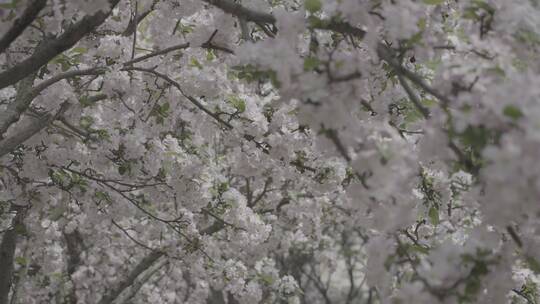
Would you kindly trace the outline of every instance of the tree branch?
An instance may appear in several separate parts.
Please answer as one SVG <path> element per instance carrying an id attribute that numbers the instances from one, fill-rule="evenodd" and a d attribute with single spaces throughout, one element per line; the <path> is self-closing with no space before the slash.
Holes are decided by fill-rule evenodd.
<path id="1" fill-rule="evenodd" d="M 68 103 L 64 102 L 56 115 L 46 114 L 39 119 L 16 134 L 10 137 L 0 141 L 0 158 L 16 149 L 18 146 L 39 132 L 48 125 L 59 116 L 63 114 L 68 107 Z"/>
<path id="2" fill-rule="evenodd" d="M 67 260 L 67 271 L 68 275 L 71 279 L 73 273 L 74 273 L 81 263 L 81 255 L 84 249 L 84 244 L 81 233 L 77 230 L 72 231 L 74 232 L 68 233 L 63 233 L 64 238 L 66 246 Z M 66 296 L 66 303 L 71 304 L 77 304 L 76 287 L 77 286 L 73 286 Z M 73 279 L 71 284 L 74 284 Z"/>
<path id="3" fill-rule="evenodd" d="M 32 99 L 39 95 L 43 90 L 61 80 L 79 76 L 96 75 L 100 75 L 105 73 L 107 69 L 100 67 L 91 68 L 82 70 L 74 70 L 61 73 L 54 76 L 40 83 L 33 88 L 31 92 Z"/>
<path id="4" fill-rule="evenodd" d="M 109 290 L 105 292 L 105 294 L 98 304 L 112 304 L 122 293 L 122 292 L 131 286 L 131 291 L 127 294 L 131 295 L 126 298 L 122 296 L 123 300 L 119 302 L 122 303 L 132 297 L 142 285 L 149 277 L 146 276 L 140 280 L 136 280 L 139 275 L 140 275 L 157 262 L 161 257 L 165 255 L 165 251 L 152 251 L 140 261 L 130 273 L 123 279 L 119 281 Z M 224 227 L 222 223 L 215 222 L 215 224 L 208 229 L 202 230 L 200 234 L 206 235 L 210 235 L 223 229 Z M 155 270 L 156 271 L 168 262 L 164 261 L 163 263 L 159 263 Z M 147 274 L 151 277 L 152 270 Z"/>
<path id="5" fill-rule="evenodd" d="M 532 301 L 535 299 L 531 300 L 531 297 L 530 299 L 529 295 L 522 291 L 514 288 L 514 289 L 511 290 L 518 295 L 526 300 L 527 304 L 535 304 L 537 303 Z"/>
<path id="6" fill-rule="evenodd" d="M 268 13 L 259 12 L 245 7 L 240 4 L 236 3 L 231 0 L 202 0 L 219 8 L 225 12 L 244 20 L 253 22 L 259 24 L 275 24 L 276 20 L 274 16 Z M 315 29 L 326 30 L 342 33 L 342 34 L 355 36 L 360 39 L 364 37 L 366 33 L 365 31 L 346 22 L 335 20 L 321 20 L 317 19 L 312 22 L 311 27 Z"/>
<path id="7" fill-rule="evenodd" d="M 17 93 L 13 102 L 8 105 L 6 110 L 0 113 L 0 140 L 3 139 L 3 134 L 6 132 L 10 125 L 18 121 L 23 112 L 29 107 L 33 98 L 29 98 L 33 83 L 37 74 L 33 73 L 24 79 L 19 84 L 17 88 Z"/>
<path id="8" fill-rule="evenodd" d="M 148 10 L 141 13 L 136 16 L 129 23 L 127 27 L 122 34 L 124 36 L 128 36 L 132 35 L 135 31 L 137 27 L 138 24 L 143 20 L 151 13 L 152 13 L 155 8 L 156 3 L 157 4 L 158 0 L 154 0 L 151 6 Z"/>
<path id="9" fill-rule="evenodd" d="M 164 252 L 160 251 L 153 251 L 143 258 L 127 276 L 116 283 L 115 283 L 111 289 L 107 290 L 101 299 L 98 303 L 101 304 L 111 304 L 124 290 L 132 285 L 135 281 L 138 276 L 145 271 L 150 267 L 159 259 L 164 256 Z"/>
<path id="10" fill-rule="evenodd" d="M 339 138 L 338 133 L 338 131 L 334 129 L 325 129 L 324 132 L 325 136 L 329 139 L 330 139 L 337 149 L 338 151 L 341 155 L 347 162 L 351 162 L 351 158 L 348 154 L 347 149 L 343 144 Z"/>
<path id="11" fill-rule="evenodd" d="M 10 300 L 10 304 L 16 304 L 20 303 L 18 296 L 22 285 L 26 282 L 29 268 L 28 260 L 30 254 L 29 245 L 27 241 L 22 251 L 22 255 L 24 259 L 24 265 L 21 265 L 15 276 L 12 284 L 12 288 Z"/>
<path id="12" fill-rule="evenodd" d="M 3 139 L 3 135 L 12 124 L 18 121 L 23 112 L 28 108 L 35 97 L 36 97 L 44 90 L 48 87 L 61 80 L 78 76 L 91 75 L 97 75 L 105 73 L 105 68 L 89 68 L 91 69 L 68 71 L 54 76 L 42 82 L 33 88 L 31 87 L 35 78 L 35 73 L 24 79 L 19 85 L 15 101 L 8 105 L 8 107 L 4 112 L 0 113 L 0 139 Z"/>
<path id="13" fill-rule="evenodd" d="M 133 59 L 122 64 L 125 66 L 129 66 L 133 64 L 153 57 L 168 53 L 176 50 L 188 48 L 191 45 L 188 43 L 185 43 L 181 44 L 166 48 L 162 50 L 159 50 Z"/>
<path id="14" fill-rule="evenodd" d="M 152 69 L 141 68 L 137 67 L 129 67 L 122 70 L 132 70 L 139 71 L 152 74 L 155 76 L 164 80 L 178 89 L 182 95 L 198 108 L 229 129 L 233 129 L 233 126 L 219 117 L 218 115 L 209 110 L 202 104 L 192 96 L 186 94 L 178 83 L 166 75 L 158 72 Z"/>
<path id="15" fill-rule="evenodd" d="M 38 47 L 32 55 L 9 70 L 0 73 L 0 89 L 16 83 L 30 74 L 36 71 L 42 66 L 48 63 L 51 59 L 74 46 L 83 37 L 94 30 L 105 21 L 112 11 L 112 10 L 120 0 L 109 0 L 111 7 L 107 12 L 100 11 L 91 16 L 86 16 L 81 20 L 68 28 L 63 34 L 56 38 L 44 42 L 42 46 Z"/>
<path id="16" fill-rule="evenodd" d="M 361 39 L 365 36 L 366 32 L 363 30 L 348 23 L 343 21 L 331 20 L 317 20 L 312 23 L 311 27 L 315 29 L 326 30 L 337 32 L 345 35 L 349 35 L 354 36 Z"/>
<path id="17" fill-rule="evenodd" d="M 0 245 L 0 304 L 8 304 L 8 296 L 11 288 L 13 276 L 14 267 L 13 263 L 18 235 L 24 230 L 24 223 L 23 221 L 26 211 L 19 207 L 16 215 L 12 221 L 12 226 L 9 230 L 5 232 Z"/>
<path id="18" fill-rule="evenodd" d="M 410 100 L 417 109 L 423 116 L 425 119 L 429 119 L 430 113 L 428 109 L 421 104 L 421 102 L 417 96 L 407 82 L 402 75 L 398 73 L 398 77 L 399 81 L 409 97 Z"/>
<path id="19" fill-rule="evenodd" d="M 392 56 L 392 51 L 386 46 L 380 43 L 377 48 L 377 53 L 381 59 L 385 61 L 393 68 L 396 73 L 405 77 L 415 84 L 420 87 L 427 92 L 438 99 L 446 105 L 450 103 L 450 99 L 449 99 L 426 83 L 421 77 L 405 68 Z"/>
<path id="20" fill-rule="evenodd" d="M 19 18 L 15 20 L 12 26 L 4 35 L 0 40 L 0 54 L 4 52 L 17 37 L 21 35 L 24 30 L 36 19 L 40 11 L 46 6 L 47 0 L 34 0 L 29 3 L 27 7 Z"/>
<path id="21" fill-rule="evenodd" d="M 244 19 L 248 21 L 264 23 L 269 23 L 273 24 L 277 21 L 273 15 L 252 10 L 230 0 L 202 0 L 219 8 L 225 12 L 238 17 Z"/>
<path id="22" fill-rule="evenodd" d="M 170 263 L 168 259 L 163 259 L 151 266 L 141 278 L 136 280 L 130 288 L 126 291 L 120 294 L 116 302 L 116 303 L 120 304 L 124 304 L 131 303 L 130 301 L 136 294 L 145 283 L 157 272 L 162 268 Z"/>

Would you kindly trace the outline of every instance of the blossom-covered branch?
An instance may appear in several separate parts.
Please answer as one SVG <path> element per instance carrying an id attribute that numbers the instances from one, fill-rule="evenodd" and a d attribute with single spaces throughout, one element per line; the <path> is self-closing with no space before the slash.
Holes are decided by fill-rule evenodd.
<path id="1" fill-rule="evenodd" d="M 36 19 L 39 13 L 47 4 L 47 0 L 32 0 L 19 18 L 15 19 L 12 26 L 8 30 L 0 39 L 0 54 L 4 52 L 17 37 L 19 37 L 24 30 Z"/>
<path id="2" fill-rule="evenodd" d="M 114 8 L 120 0 L 109 0 L 110 8 L 104 12 L 100 10 L 95 14 L 90 16 L 86 16 L 76 23 L 68 27 L 63 34 L 55 38 L 47 38 L 35 51 L 30 57 L 17 64 L 13 67 L 5 71 L 0 73 L 0 89 L 14 84 L 25 77 L 36 71 L 42 66 L 58 55 L 72 47 L 82 38 L 94 30 L 106 20 Z"/>

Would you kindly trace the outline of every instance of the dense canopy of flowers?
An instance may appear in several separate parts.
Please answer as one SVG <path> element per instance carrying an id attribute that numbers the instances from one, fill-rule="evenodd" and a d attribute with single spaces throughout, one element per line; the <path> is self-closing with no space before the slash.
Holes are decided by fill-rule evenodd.
<path id="1" fill-rule="evenodd" d="M 452 303 L 539 303 L 540 271 L 540 0 L 17 0 L 0 0 L 0 304 L 33 303 Z"/>

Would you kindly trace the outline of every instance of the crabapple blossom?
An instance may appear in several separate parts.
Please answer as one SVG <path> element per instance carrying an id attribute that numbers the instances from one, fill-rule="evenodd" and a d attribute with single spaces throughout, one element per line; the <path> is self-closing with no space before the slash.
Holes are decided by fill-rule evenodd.
<path id="1" fill-rule="evenodd" d="M 533 0 L 77 0 L 0 0 L 0 304 L 35 303 L 197 303 L 390 303 L 537 303 L 540 298 L 540 85 L 540 1 Z"/>

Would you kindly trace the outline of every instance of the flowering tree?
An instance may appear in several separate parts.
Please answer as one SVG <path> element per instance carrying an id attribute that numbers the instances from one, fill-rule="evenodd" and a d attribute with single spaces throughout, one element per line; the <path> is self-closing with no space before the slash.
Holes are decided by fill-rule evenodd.
<path id="1" fill-rule="evenodd" d="M 0 303 L 538 303 L 540 289 L 540 164 L 540 1 L 534 0 L 104 0 L 2 0 L 0 10 Z"/>

